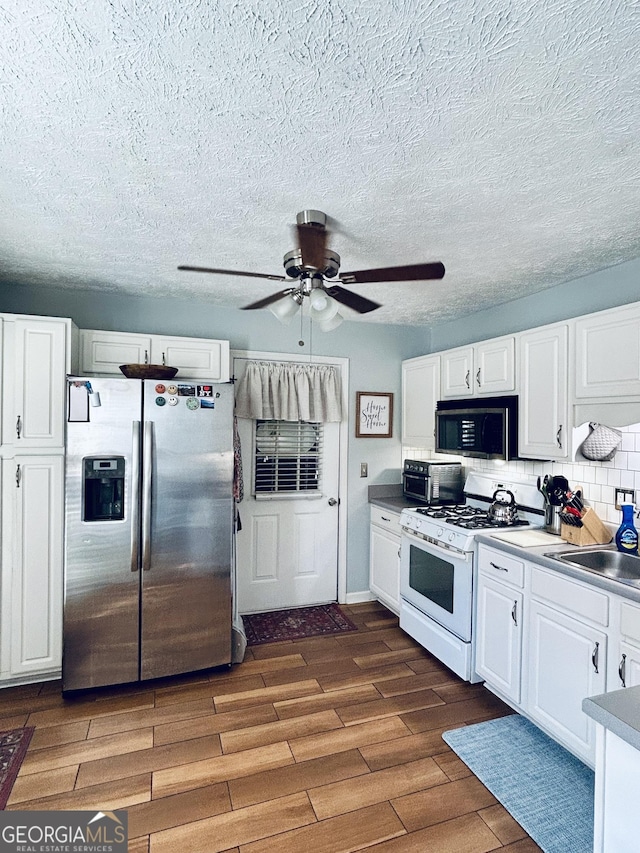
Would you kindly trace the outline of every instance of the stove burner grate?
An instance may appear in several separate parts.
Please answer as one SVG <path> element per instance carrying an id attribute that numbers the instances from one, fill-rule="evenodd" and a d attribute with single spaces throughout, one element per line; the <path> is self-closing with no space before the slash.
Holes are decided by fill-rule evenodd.
<path id="1" fill-rule="evenodd" d="M 462 505 L 419 507 L 415 510 L 420 514 L 435 520 L 441 520 L 453 526 L 469 530 L 478 530 L 528 525 L 530 523 L 523 519 L 516 519 L 510 523 L 497 521 L 490 519 L 487 510 L 479 507 L 474 507 L 462 504 Z"/>

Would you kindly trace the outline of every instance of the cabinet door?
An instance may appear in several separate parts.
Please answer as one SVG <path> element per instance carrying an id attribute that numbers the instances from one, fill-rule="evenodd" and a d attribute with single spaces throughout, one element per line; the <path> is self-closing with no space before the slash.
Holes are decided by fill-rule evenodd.
<path id="1" fill-rule="evenodd" d="M 399 587 L 400 565 L 399 553 L 400 545 L 400 535 L 393 534 L 378 525 L 371 525 L 370 532 L 370 589 L 381 601 L 395 613 L 399 615 Z"/>
<path id="2" fill-rule="evenodd" d="M 402 369 L 402 441 L 404 445 L 420 448 L 435 449 L 435 410 L 440 394 L 440 356 L 428 356 L 403 362 Z"/>
<path id="3" fill-rule="evenodd" d="M 569 436 L 567 372 L 568 330 L 566 325 L 558 325 L 522 333 L 519 337 L 520 392 L 519 397 L 519 456 L 546 459 L 565 459 L 568 455 Z"/>
<path id="4" fill-rule="evenodd" d="M 631 305 L 577 319 L 575 325 L 575 394 L 577 398 L 626 397 L 640 395 L 640 305 Z"/>
<path id="5" fill-rule="evenodd" d="M 507 337 L 483 342 L 476 345 L 475 350 L 474 378 L 475 392 L 479 395 L 494 395 L 515 391 L 515 342 L 513 337 Z"/>
<path id="6" fill-rule="evenodd" d="M 81 330 L 80 334 L 81 348 L 81 362 L 80 371 L 83 375 L 102 374 L 122 376 L 119 366 L 125 364 L 143 364 L 151 362 L 151 336 L 131 333 L 124 333 L 95 330 Z"/>
<path id="7" fill-rule="evenodd" d="M 474 368 L 473 353 L 473 347 L 465 347 L 441 353 L 442 367 L 441 378 L 442 398 L 455 398 L 472 396 L 474 392 L 473 372 Z"/>
<path id="8" fill-rule="evenodd" d="M 593 766 L 595 758 L 595 722 L 582 711 L 582 699 L 605 692 L 606 670 L 606 634 L 555 610 L 533 599 L 529 606 L 528 673 L 525 709 L 549 733 L 581 759 Z"/>
<path id="9" fill-rule="evenodd" d="M 13 325 L 13 345 L 7 359 L 13 386 L 12 393 L 7 394 L 13 404 L 6 403 L 7 407 L 3 439 L 6 444 L 13 443 L 18 451 L 31 450 L 37 448 L 63 448 L 64 440 L 65 379 L 68 364 L 67 357 L 67 335 L 68 323 L 63 320 L 17 319 Z"/>
<path id="10" fill-rule="evenodd" d="M 163 364 L 179 368 L 178 379 L 200 379 L 212 382 L 225 382 L 229 380 L 229 342 L 210 339 L 195 339 L 180 337 L 170 337 L 153 335 L 151 345 L 152 363 Z"/>
<path id="11" fill-rule="evenodd" d="M 63 456 L 19 456 L 3 461 L 3 537 L 7 547 L 3 547 L 3 598 L 6 593 L 11 603 L 9 666 L 11 677 L 49 673 L 60 669 L 62 652 L 63 551 L 64 461 Z"/>
<path id="12" fill-rule="evenodd" d="M 516 703 L 520 703 L 520 692 L 522 649 L 522 626 L 523 594 L 505 584 L 501 584 L 480 574 L 478 587 L 476 669 L 477 673 L 506 698 Z"/>

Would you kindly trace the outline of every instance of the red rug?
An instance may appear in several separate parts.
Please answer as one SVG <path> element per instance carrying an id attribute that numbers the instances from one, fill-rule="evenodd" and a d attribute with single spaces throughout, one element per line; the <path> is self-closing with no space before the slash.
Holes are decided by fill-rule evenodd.
<path id="1" fill-rule="evenodd" d="M 357 626 L 345 615 L 337 604 L 326 605 L 274 611 L 260 614 L 244 615 L 243 619 L 248 645 L 254 645 L 323 635 L 327 635 L 358 630 Z"/>
<path id="2" fill-rule="evenodd" d="M 0 732 L 0 810 L 4 810 L 10 795 L 11 791 L 35 729 L 30 727 Z"/>

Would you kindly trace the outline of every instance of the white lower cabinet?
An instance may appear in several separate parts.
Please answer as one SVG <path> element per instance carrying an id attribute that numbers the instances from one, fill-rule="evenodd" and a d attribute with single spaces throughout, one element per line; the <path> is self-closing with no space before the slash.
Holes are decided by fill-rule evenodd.
<path id="1" fill-rule="evenodd" d="M 618 618 L 618 630 L 612 645 L 613 657 L 610 664 L 611 676 L 607 685 L 607 690 L 612 690 L 640 685 L 640 606 L 631 602 L 622 600 L 616 602 L 616 614 Z"/>
<path id="2" fill-rule="evenodd" d="M 520 703 L 521 693 L 522 641 L 523 631 L 523 605 L 524 597 L 522 591 L 509 582 L 509 568 L 501 564 L 508 562 L 500 556 L 490 559 L 488 552 L 480 565 L 477 602 L 478 616 L 477 620 L 478 628 L 476 640 L 476 671 L 480 676 L 500 690 L 502 695 L 516 703 Z M 505 576 L 502 580 L 495 574 L 505 571 Z"/>
<path id="3" fill-rule="evenodd" d="M 2 461 L 2 626 L 0 636 L 2 680 L 18 680 L 27 676 L 57 674 L 61 668 L 62 646 L 64 469 L 64 456 L 18 456 Z"/>
<path id="4" fill-rule="evenodd" d="M 526 709 L 533 720 L 537 722 L 550 734 L 584 761 L 593 765 L 595 760 L 595 723 L 582 712 L 582 699 L 605 692 L 607 634 L 533 599 L 529 606 L 529 626 L 527 650 L 527 672 Z"/>
<path id="5" fill-rule="evenodd" d="M 617 597 L 583 582 L 542 567 L 531 561 L 518 559 L 511 553 L 480 543 L 478 557 L 478 585 L 476 615 L 476 670 L 489 688 L 513 707 L 535 722 L 548 734 L 590 766 L 595 764 L 595 723 L 582 712 L 582 699 L 619 687 L 611 678 L 611 659 L 607 660 L 609 644 L 614 643 L 613 626 Z M 629 678 L 638 677 L 639 646 L 634 652 L 634 664 L 627 659 Z M 627 616 L 627 623 L 636 625 L 635 613 Z M 627 642 L 628 655 L 634 647 Z"/>
<path id="6" fill-rule="evenodd" d="M 370 590 L 376 597 L 391 610 L 398 615 L 400 611 L 400 593 L 399 589 L 400 567 L 400 515 L 373 505 L 371 510 L 370 545 Z"/>

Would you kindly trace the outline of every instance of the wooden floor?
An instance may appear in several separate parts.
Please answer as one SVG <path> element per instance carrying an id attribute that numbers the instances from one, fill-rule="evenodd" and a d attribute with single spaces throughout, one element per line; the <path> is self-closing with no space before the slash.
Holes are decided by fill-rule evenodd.
<path id="1" fill-rule="evenodd" d="M 92 693 L 70 702 L 62 699 L 59 681 L 0 690 L 0 730 L 25 725 L 37 727 L 7 807 L 11 809 L 128 810 L 130 853 L 212 853 L 229 850 L 238 853 L 337 853 L 360 850 L 444 853 L 482 853 L 493 850 L 533 853 L 539 848 L 440 738 L 442 731 L 510 713 L 509 709 L 481 686 L 464 683 L 397 628 L 397 619 L 377 602 L 343 608 L 359 627 L 359 632 L 248 648 L 245 661 L 229 670 Z"/>

